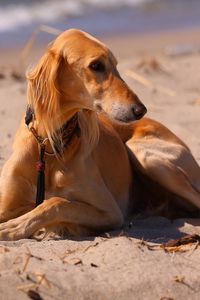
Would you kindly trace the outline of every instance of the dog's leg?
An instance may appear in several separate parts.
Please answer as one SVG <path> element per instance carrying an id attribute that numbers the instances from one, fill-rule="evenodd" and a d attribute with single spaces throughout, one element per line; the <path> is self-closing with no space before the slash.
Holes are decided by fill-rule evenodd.
<path id="1" fill-rule="evenodd" d="M 34 202 L 32 198 L 36 191 L 35 186 L 25 177 L 23 173 L 22 174 L 18 173 L 13 165 L 7 163 L 4 168 L 0 180 L 0 223 L 5 222 L 10 219 L 15 218 L 29 211 L 34 208 Z M 24 167 L 25 171 L 26 173 L 26 169 Z"/>
<path id="2" fill-rule="evenodd" d="M 8 220 L 15 218 L 24 214 L 27 212 L 28 212 L 34 208 L 34 204 L 32 203 L 33 204 L 28 204 L 21 207 L 16 207 L 13 211 L 5 209 L 7 210 L 3 211 L 5 210 L 0 210 L 0 223 L 6 222 Z"/>
<path id="3" fill-rule="evenodd" d="M 28 201 L 27 197 L 26 199 L 26 194 L 21 197 L 20 199 L 20 192 L 18 193 L 12 193 L 10 189 L 8 192 L 8 194 L 1 196 L 0 197 L 0 223 L 2 223 L 22 215 L 28 212 L 33 209 L 35 205 L 34 202 L 35 201 Z M 10 194 L 9 191 L 11 192 Z"/>
<path id="4" fill-rule="evenodd" d="M 34 201 L 30 201 L 31 198 L 32 200 L 32 196 L 33 194 L 32 189 L 26 181 L 22 179 L 18 178 L 13 178 L 12 183 L 10 186 L 11 181 L 8 181 L 8 187 L 6 183 L 5 183 L 4 187 L 0 185 L 2 188 L 0 196 L 0 223 L 5 222 L 8 220 L 15 218 L 33 209 L 34 207 Z"/>
<path id="5" fill-rule="evenodd" d="M 157 141 L 157 143 L 152 140 L 146 141 L 145 140 L 138 142 L 133 140 L 129 140 L 127 144 L 128 148 L 134 153 L 135 157 L 138 161 L 137 168 L 163 187 L 179 196 L 193 204 L 196 208 L 200 209 L 200 169 L 198 165 L 193 157 L 191 153 L 188 149 L 181 145 L 171 144 L 164 141 Z M 133 164 L 137 160 L 133 159 Z"/>
<path id="6" fill-rule="evenodd" d="M 84 226 L 88 228 L 91 228 L 91 232 L 95 230 L 105 230 L 115 228 L 121 226 L 123 221 L 120 216 L 113 211 L 104 211 L 97 208 L 89 204 L 76 201 L 69 201 L 63 198 L 55 197 L 44 201 L 43 203 L 31 211 L 15 219 L 7 221 L 7 222 L 0 224 L 0 240 L 14 240 L 31 237 L 35 232 L 42 228 L 62 223 L 66 223 L 66 228 L 68 223 L 75 224 Z"/>

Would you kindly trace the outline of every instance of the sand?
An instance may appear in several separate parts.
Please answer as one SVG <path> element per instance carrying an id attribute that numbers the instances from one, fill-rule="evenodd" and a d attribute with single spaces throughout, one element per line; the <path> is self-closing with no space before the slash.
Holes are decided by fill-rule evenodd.
<path id="1" fill-rule="evenodd" d="M 178 219 L 172 222 L 164 218 L 156 217 L 145 219 L 133 220 L 131 227 L 126 227 L 122 230 L 91 238 L 64 240 L 47 240 L 39 242 L 31 239 L 22 240 L 15 242 L 0 242 L 0 300 L 21 299 L 134 299 L 200 299 L 199 263 L 200 257 L 200 249 L 197 242 L 186 246 L 164 249 L 160 247 L 161 243 L 180 237 L 186 234 L 200 234 L 200 219 Z M 199 139 L 200 121 L 200 74 L 199 70 L 200 56 L 198 40 L 199 31 L 189 31 L 157 34 L 145 36 L 129 36 L 106 38 L 104 40 L 118 57 L 121 75 L 138 95 L 148 108 L 148 116 L 160 121 L 172 130 L 185 141 L 192 151 L 196 159 L 200 164 L 200 143 Z M 21 62 L 19 49 L 9 49 L 1 53 L 0 64 L 0 169 L 10 154 L 13 138 L 23 112 L 26 106 L 26 82 L 12 74 L 14 70 L 23 73 L 27 66 L 27 61 Z M 190 44 L 186 54 L 169 55 L 173 45 L 183 45 Z M 35 44 L 35 49 L 29 54 L 29 63 L 42 52 Z"/>

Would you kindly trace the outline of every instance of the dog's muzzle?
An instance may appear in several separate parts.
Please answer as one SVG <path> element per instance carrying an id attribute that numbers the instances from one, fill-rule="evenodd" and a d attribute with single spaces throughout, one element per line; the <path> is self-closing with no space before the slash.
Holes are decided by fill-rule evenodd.
<path id="1" fill-rule="evenodd" d="M 104 112 L 114 119 L 118 120 L 119 121 L 127 123 L 130 122 L 141 119 L 146 113 L 147 111 L 146 107 L 141 103 L 129 105 L 125 105 L 119 101 L 117 101 L 113 102 L 111 106 L 106 106 L 103 102 L 99 100 L 95 100 L 94 105 L 95 110 L 98 112 Z"/>

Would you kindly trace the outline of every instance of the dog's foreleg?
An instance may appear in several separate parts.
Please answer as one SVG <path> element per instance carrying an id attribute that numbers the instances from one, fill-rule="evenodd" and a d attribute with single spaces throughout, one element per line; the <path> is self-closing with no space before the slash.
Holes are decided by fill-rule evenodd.
<path id="1" fill-rule="evenodd" d="M 36 192 L 35 179 L 35 167 L 24 162 L 23 156 L 17 155 L 13 155 L 6 163 L 3 168 L 0 179 L 0 223 L 5 222 L 8 220 L 15 218 L 29 211 L 34 208 L 34 200 L 33 198 Z"/>
<path id="2" fill-rule="evenodd" d="M 32 197 L 34 193 L 34 188 L 25 178 L 18 176 L 19 177 L 15 176 L 0 180 L 0 223 L 5 222 L 8 220 L 15 218 L 29 211 L 34 208 L 34 201 L 31 201 Z"/>
<path id="3" fill-rule="evenodd" d="M 75 201 L 69 201 L 63 198 L 54 197 L 44 201 L 43 203 L 31 211 L 15 219 L 7 221 L 7 222 L 0 224 L 0 240 L 16 240 L 33 236 L 35 232 L 42 228 L 62 223 L 68 223 L 80 225 L 90 228 L 92 231 L 99 230 L 105 230 L 115 228 L 121 226 L 122 220 L 112 212 L 109 212 L 98 209 L 93 206 L 86 203 Z"/>

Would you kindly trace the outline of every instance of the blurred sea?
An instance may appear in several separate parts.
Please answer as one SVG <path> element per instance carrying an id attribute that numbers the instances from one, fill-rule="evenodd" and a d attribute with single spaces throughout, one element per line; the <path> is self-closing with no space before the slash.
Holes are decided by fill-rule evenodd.
<path id="1" fill-rule="evenodd" d="M 31 34 L 39 25 L 44 24 L 63 30 L 73 27 L 81 29 L 100 36 L 131 33 L 142 33 L 189 28 L 200 28 L 200 0 L 11 0 L 0 0 L 0 48 L 21 45 L 29 38 Z M 49 35 L 43 33 L 41 39 L 45 41 L 49 39 Z"/>

